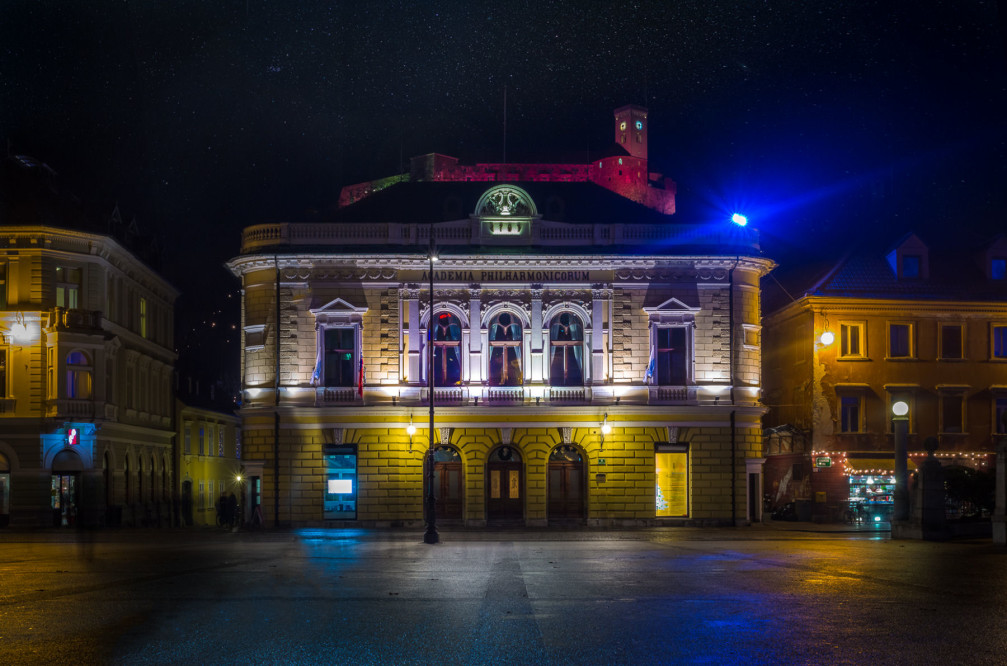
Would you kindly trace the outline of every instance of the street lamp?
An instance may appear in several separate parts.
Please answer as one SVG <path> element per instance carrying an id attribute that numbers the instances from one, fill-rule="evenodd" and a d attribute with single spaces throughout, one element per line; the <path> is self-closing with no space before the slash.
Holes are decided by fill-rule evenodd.
<path id="1" fill-rule="evenodd" d="M 439 542 L 439 537 L 436 527 L 436 507 L 434 481 L 435 422 L 434 347 L 433 343 L 434 315 L 434 264 L 438 259 L 434 242 L 434 230 L 431 224 L 430 231 L 428 259 L 429 267 L 429 316 L 427 330 L 428 335 L 427 348 L 427 358 L 429 417 L 429 444 L 424 469 L 426 492 L 426 528 L 423 539 L 425 544 L 435 544 Z"/>
<path id="2" fill-rule="evenodd" d="M 893 508 L 893 521 L 907 521 L 909 517 L 908 477 L 907 464 L 907 437 L 909 420 L 908 416 L 909 408 L 907 402 L 899 400 L 892 405 L 894 438 L 894 454 L 895 484 Z"/>

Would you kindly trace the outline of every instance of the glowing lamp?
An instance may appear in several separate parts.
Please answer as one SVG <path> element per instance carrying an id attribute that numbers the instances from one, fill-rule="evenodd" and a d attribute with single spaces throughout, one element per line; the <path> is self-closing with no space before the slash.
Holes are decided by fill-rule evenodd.
<path id="1" fill-rule="evenodd" d="M 740 214 L 736 213 L 732 215 L 731 220 L 734 223 L 739 226 L 746 226 L 748 222 L 747 217 Z"/>
<path id="2" fill-rule="evenodd" d="M 823 345 L 827 346 L 832 344 L 835 339 L 835 335 L 831 331 L 827 330 L 822 333 L 820 337 L 820 341 Z"/>
<path id="3" fill-rule="evenodd" d="M 410 423 L 406 430 L 409 436 L 412 437 L 416 432 L 416 427 L 411 423 Z"/>
<path id="4" fill-rule="evenodd" d="M 908 404 L 903 401 L 896 401 L 892 406 L 892 411 L 894 415 L 900 417 L 908 415 L 909 408 Z"/>
<path id="5" fill-rule="evenodd" d="M 601 426 L 601 431 L 602 435 L 607 435 L 611 433 L 611 427 L 607 421 L 607 413 L 604 418 L 603 424 Z"/>

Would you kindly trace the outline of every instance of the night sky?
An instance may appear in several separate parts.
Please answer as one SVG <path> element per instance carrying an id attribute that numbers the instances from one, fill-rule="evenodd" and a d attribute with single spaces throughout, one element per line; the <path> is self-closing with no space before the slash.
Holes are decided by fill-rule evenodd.
<path id="1" fill-rule="evenodd" d="M 55 168 L 62 185 L 88 200 L 118 202 L 127 218 L 135 214 L 142 231 L 161 237 L 168 261 L 162 271 L 183 291 L 182 312 L 220 301 L 238 285 L 220 265 L 239 249 L 240 228 L 262 220 L 293 219 L 333 206 L 343 185 L 393 174 L 414 155 L 436 151 L 469 161 L 501 161 L 504 149 L 504 94 L 507 100 L 507 159 L 576 162 L 612 143 L 611 111 L 629 102 L 649 106 L 651 167 L 677 180 L 682 216 L 714 219 L 742 209 L 762 232 L 764 249 L 772 258 L 785 258 L 808 246 L 858 237 L 864 229 L 947 229 L 978 238 L 1003 228 L 1007 206 L 1007 1 L 720 2 L 715 0 L 639 2 L 408 2 L 118 1 L 60 2 L 4 0 L 0 8 L 0 132 L 12 154 L 30 154 Z"/>

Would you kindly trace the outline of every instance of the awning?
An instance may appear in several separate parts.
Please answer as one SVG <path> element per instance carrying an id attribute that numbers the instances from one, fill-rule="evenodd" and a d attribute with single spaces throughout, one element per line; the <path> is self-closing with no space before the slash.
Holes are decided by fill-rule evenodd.
<path id="1" fill-rule="evenodd" d="M 849 474 L 894 474 L 895 467 L 893 458 L 847 458 L 845 462 L 845 471 Z M 911 471 L 917 469 L 915 464 L 911 459 L 907 459 L 907 469 Z"/>

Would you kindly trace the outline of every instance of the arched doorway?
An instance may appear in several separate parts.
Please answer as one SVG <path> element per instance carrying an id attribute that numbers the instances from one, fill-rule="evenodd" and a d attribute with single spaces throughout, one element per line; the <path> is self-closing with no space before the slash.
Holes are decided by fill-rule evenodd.
<path id="1" fill-rule="evenodd" d="M 486 469 L 487 483 L 487 522 L 495 524 L 515 524 L 523 522 L 523 466 L 519 452 L 512 447 L 504 445 L 494 450 L 488 458 Z"/>
<path id="2" fill-rule="evenodd" d="M 581 524 L 585 517 L 584 474 L 583 460 L 579 451 L 571 445 L 561 445 L 554 448 L 550 455 L 548 471 L 548 502 L 547 509 L 549 522 L 553 524 Z"/>
<path id="3" fill-rule="evenodd" d="M 80 476 L 83 469 L 83 464 L 80 458 L 75 452 L 68 450 L 63 450 L 55 456 L 52 463 L 50 499 L 53 516 L 53 525 L 57 527 L 74 527 L 79 509 L 80 487 Z"/>
<path id="4" fill-rule="evenodd" d="M 455 448 L 448 446 L 440 446 L 434 449 L 434 481 L 436 514 L 438 519 L 461 520 L 463 513 L 463 469 L 461 456 Z"/>

